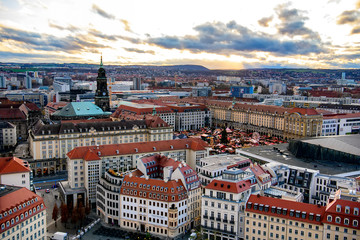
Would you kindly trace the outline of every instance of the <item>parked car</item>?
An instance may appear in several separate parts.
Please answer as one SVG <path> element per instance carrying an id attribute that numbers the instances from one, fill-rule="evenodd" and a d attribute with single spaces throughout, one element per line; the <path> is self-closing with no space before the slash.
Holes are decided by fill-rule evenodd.
<path id="1" fill-rule="evenodd" d="M 45 190 L 46 193 L 50 193 L 50 190 L 48 189 Z"/>
<path id="2" fill-rule="evenodd" d="M 36 187 L 35 190 L 41 190 L 41 187 Z"/>

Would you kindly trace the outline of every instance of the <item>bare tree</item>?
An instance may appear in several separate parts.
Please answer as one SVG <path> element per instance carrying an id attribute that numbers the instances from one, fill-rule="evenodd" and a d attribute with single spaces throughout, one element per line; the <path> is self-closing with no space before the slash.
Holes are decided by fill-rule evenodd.
<path id="1" fill-rule="evenodd" d="M 57 227 L 57 222 L 56 221 L 58 216 L 59 210 L 56 203 L 55 202 L 52 213 L 52 218 L 55 222 L 55 227 Z"/>

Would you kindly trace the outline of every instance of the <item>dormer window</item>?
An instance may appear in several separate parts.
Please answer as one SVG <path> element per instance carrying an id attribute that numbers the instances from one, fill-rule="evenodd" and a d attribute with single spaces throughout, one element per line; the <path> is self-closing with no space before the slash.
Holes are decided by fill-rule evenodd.
<path id="1" fill-rule="evenodd" d="M 359 215 L 359 209 L 358 208 L 354 208 L 354 215 Z"/>
<path id="2" fill-rule="evenodd" d="M 336 212 L 341 212 L 341 205 L 337 205 L 336 208 Z"/>
<path id="3" fill-rule="evenodd" d="M 332 216 L 330 215 L 327 216 L 327 221 L 330 222 L 332 222 Z"/>
<path id="4" fill-rule="evenodd" d="M 346 214 L 350 214 L 350 207 L 348 206 L 345 207 L 345 212 Z"/>
<path id="5" fill-rule="evenodd" d="M 344 219 L 344 224 L 347 225 L 349 225 L 349 219 L 347 218 Z"/>
<path id="6" fill-rule="evenodd" d="M 336 217 L 335 219 L 336 223 L 341 223 L 341 218 L 340 217 Z"/>
<path id="7" fill-rule="evenodd" d="M 353 220 L 353 225 L 354 227 L 358 227 L 358 220 Z"/>

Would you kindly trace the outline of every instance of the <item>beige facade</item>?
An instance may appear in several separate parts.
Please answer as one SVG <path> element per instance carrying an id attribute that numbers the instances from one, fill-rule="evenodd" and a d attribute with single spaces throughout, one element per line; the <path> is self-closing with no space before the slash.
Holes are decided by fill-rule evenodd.
<path id="1" fill-rule="evenodd" d="M 12 147 L 16 145 L 17 141 L 16 125 L 8 122 L 6 123 L 5 123 L 3 127 L 0 128 L 1 133 L 0 134 L 1 139 L 0 142 L 1 142 L 0 147 Z"/>

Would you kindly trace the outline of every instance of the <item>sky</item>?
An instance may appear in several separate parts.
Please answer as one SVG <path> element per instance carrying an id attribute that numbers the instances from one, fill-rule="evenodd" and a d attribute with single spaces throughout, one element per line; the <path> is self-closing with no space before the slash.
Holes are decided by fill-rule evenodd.
<path id="1" fill-rule="evenodd" d="M 99 1 L 79 0 L 0 0 L 0 62 L 61 63 L 98 63 L 102 53 L 104 64 L 131 65 L 160 65 L 199 64 L 211 69 L 281 68 L 360 68 L 360 0 L 300 0 L 296 1 L 270 0 L 225 0 L 221 1 L 185 0 L 177 1 L 161 0 L 105 0 Z"/>

